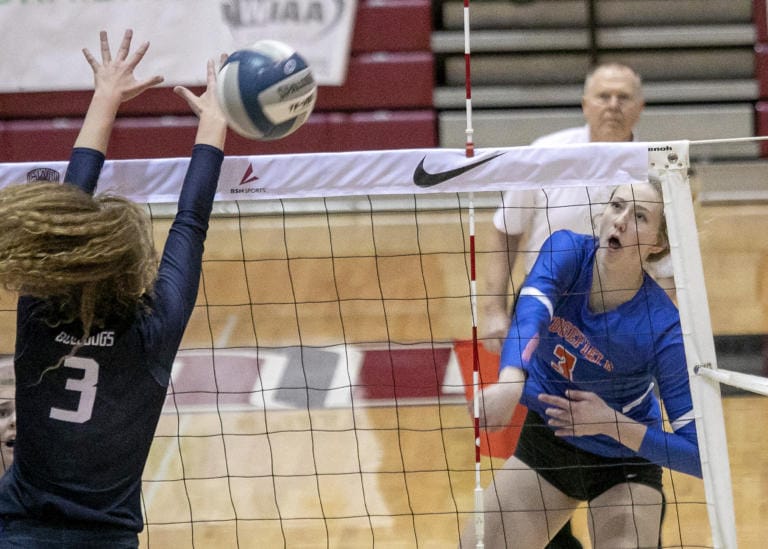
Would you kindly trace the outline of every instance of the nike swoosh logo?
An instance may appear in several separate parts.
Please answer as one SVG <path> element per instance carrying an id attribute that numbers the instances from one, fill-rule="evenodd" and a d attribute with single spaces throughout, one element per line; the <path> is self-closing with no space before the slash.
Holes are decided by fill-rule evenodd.
<path id="1" fill-rule="evenodd" d="M 449 180 L 480 166 L 505 153 L 497 153 L 488 157 L 473 163 L 454 169 L 441 172 L 431 173 L 425 171 L 423 167 L 426 155 L 416 168 L 413 175 L 413 180 L 414 184 L 422 188 L 426 188 L 434 186 Z"/>

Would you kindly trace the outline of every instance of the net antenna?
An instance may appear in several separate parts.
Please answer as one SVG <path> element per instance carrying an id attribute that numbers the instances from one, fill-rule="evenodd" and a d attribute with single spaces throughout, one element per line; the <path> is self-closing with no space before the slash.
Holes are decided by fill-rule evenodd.
<path id="1" fill-rule="evenodd" d="M 475 447 L 474 523 L 476 539 L 475 547 L 479 549 L 484 548 L 484 521 L 483 490 L 481 482 L 481 448 L 480 425 L 480 368 L 477 327 L 477 296 L 474 192 L 469 192 L 468 197 L 468 225 L 470 248 L 470 301 L 472 321 L 472 384 L 473 406 L 473 427 Z M 466 114 L 465 145 L 465 156 L 471 159 L 474 155 L 474 142 L 472 120 L 470 25 L 470 0 L 464 0 L 463 5 L 464 52 L 465 68 L 465 92 Z"/>

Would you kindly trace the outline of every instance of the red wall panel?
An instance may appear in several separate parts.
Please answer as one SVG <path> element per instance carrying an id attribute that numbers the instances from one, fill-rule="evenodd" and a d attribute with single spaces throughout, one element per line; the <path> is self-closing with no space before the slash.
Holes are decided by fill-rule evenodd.
<path id="1" fill-rule="evenodd" d="M 756 122 L 757 126 L 756 131 L 756 135 L 761 136 L 768 136 L 768 101 L 762 101 L 757 103 L 756 108 Z M 768 141 L 761 141 L 761 157 L 768 158 Z"/>
<path id="2" fill-rule="evenodd" d="M 768 42 L 768 2 L 765 0 L 753 0 L 753 20 L 755 27 L 757 42 Z"/>
<path id="3" fill-rule="evenodd" d="M 314 113 L 304 127 L 294 134 L 279 141 L 261 142 L 244 139 L 231 132 L 227 144 L 227 155 L 434 147 L 438 144 L 436 114 L 433 107 L 435 68 L 431 45 L 431 3 L 427 0 L 361 0 L 358 5 L 346 83 L 339 87 L 320 86 Z M 0 161 L 66 160 L 91 98 L 91 89 L 60 92 L 28 92 L 0 94 Z M 196 120 L 190 114 L 187 104 L 167 86 L 148 90 L 137 98 L 122 105 L 108 153 L 110 159 L 187 156 L 194 138 Z M 203 88 L 192 89 L 198 94 Z"/>
<path id="4" fill-rule="evenodd" d="M 263 142 L 246 139 L 232 132 L 228 135 L 226 149 L 227 155 L 280 154 L 302 152 L 335 152 L 361 150 L 380 150 L 406 148 L 429 148 L 438 146 L 436 114 L 431 110 L 383 111 L 363 113 L 322 113 L 312 115 L 306 124 L 295 133 L 280 140 Z M 195 116 L 180 117 L 160 117 L 122 118 L 117 121 L 108 150 L 108 158 L 115 159 L 184 157 L 189 155 L 194 139 L 197 123 Z M 57 121 L 16 121 L 0 122 L 0 162 L 23 162 L 41 160 L 67 160 L 80 126 L 80 120 L 68 119 Z"/>

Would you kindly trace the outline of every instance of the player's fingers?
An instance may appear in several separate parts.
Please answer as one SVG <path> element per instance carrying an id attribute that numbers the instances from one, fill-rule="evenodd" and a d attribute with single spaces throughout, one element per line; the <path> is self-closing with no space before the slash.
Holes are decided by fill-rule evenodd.
<path id="1" fill-rule="evenodd" d="M 538 395 L 538 398 L 540 401 L 552 406 L 565 410 L 569 409 L 570 405 L 569 400 L 558 396 L 543 393 Z"/>
<path id="2" fill-rule="evenodd" d="M 178 95 L 186 100 L 187 99 L 191 96 L 193 95 L 192 92 L 185 87 L 183 86 L 175 86 L 173 89 L 174 93 Z"/>
<path id="3" fill-rule="evenodd" d="M 157 75 L 142 81 L 135 85 L 133 88 L 135 92 L 134 95 L 137 95 L 142 92 L 149 88 L 156 86 L 164 81 L 164 77 Z"/>
<path id="4" fill-rule="evenodd" d="M 562 424 L 563 421 L 567 420 L 570 416 L 568 411 L 558 407 L 550 407 L 545 410 L 545 414 L 547 415 L 549 421 L 560 422 L 556 424 Z"/>
<path id="5" fill-rule="evenodd" d="M 107 63 L 111 61 L 111 55 L 108 38 L 107 32 L 102 30 L 100 33 L 100 46 L 102 62 Z"/>
<path id="6" fill-rule="evenodd" d="M 150 43 L 144 41 L 134 53 L 130 60 L 129 59 L 128 66 L 133 70 L 143 58 L 147 51 L 149 47 Z"/>
<path id="7" fill-rule="evenodd" d="M 592 399 L 596 394 L 588 391 L 582 391 L 573 389 L 569 389 L 565 391 L 566 397 L 571 400 L 587 400 Z"/>
<path id="8" fill-rule="evenodd" d="M 207 82 L 209 86 L 215 85 L 216 81 L 216 77 L 217 75 L 216 70 L 215 63 L 213 59 L 209 59 L 207 62 Z"/>
<path id="9" fill-rule="evenodd" d="M 188 104 L 192 110 L 194 114 L 198 115 L 200 113 L 200 109 L 197 103 L 197 97 L 190 90 L 185 87 L 181 86 L 176 86 L 173 90 L 176 94 L 183 98 Z"/>
<path id="10" fill-rule="evenodd" d="M 83 48 L 82 52 L 85 58 L 88 63 L 94 70 L 99 66 L 98 62 L 92 54 L 87 48 Z"/>
<path id="11" fill-rule="evenodd" d="M 118 52 L 118 59 L 122 60 L 127 58 L 130 49 L 130 45 L 132 40 L 133 33 L 132 29 L 126 29 L 123 36 Z"/>

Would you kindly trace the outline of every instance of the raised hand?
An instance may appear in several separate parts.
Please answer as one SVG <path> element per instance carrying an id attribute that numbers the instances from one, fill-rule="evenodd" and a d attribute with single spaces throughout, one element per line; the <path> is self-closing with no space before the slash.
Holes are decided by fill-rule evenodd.
<path id="1" fill-rule="evenodd" d="M 133 34 L 133 30 L 127 29 L 124 34 L 119 49 L 113 59 L 106 31 L 100 31 L 100 40 L 101 62 L 97 61 L 93 54 L 85 47 L 83 53 L 94 74 L 95 93 L 107 93 L 119 95 L 120 102 L 124 102 L 137 96 L 147 89 L 163 82 L 163 76 L 155 76 L 142 80 L 136 80 L 134 70 L 143 58 L 149 47 L 149 42 L 143 42 L 135 52 L 129 56 Z"/>
<path id="2" fill-rule="evenodd" d="M 147 89 L 163 82 L 163 77 L 156 76 L 140 81 L 135 78 L 134 71 L 149 47 L 149 42 L 144 42 L 133 55 L 129 55 L 133 32 L 130 28 L 125 32 L 116 57 L 112 58 L 106 31 L 100 32 L 101 62 L 97 61 L 87 48 L 83 48 L 83 53 L 94 74 L 94 92 L 85 119 L 74 146 L 90 148 L 105 154 L 119 107 L 121 103 L 137 96 Z"/>
<path id="3" fill-rule="evenodd" d="M 227 124 L 225 116 L 218 102 L 216 93 L 217 81 L 217 71 L 213 60 L 207 61 L 206 89 L 201 95 L 197 96 L 187 88 L 182 86 L 176 86 L 173 91 L 185 100 L 194 114 L 198 116 L 199 120 L 196 143 L 212 145 L 223 150 L 224 143 L 226 136 Z M 220 64 L 224 63 L 228 56 L 223 53 L 220 57 Z"/>

